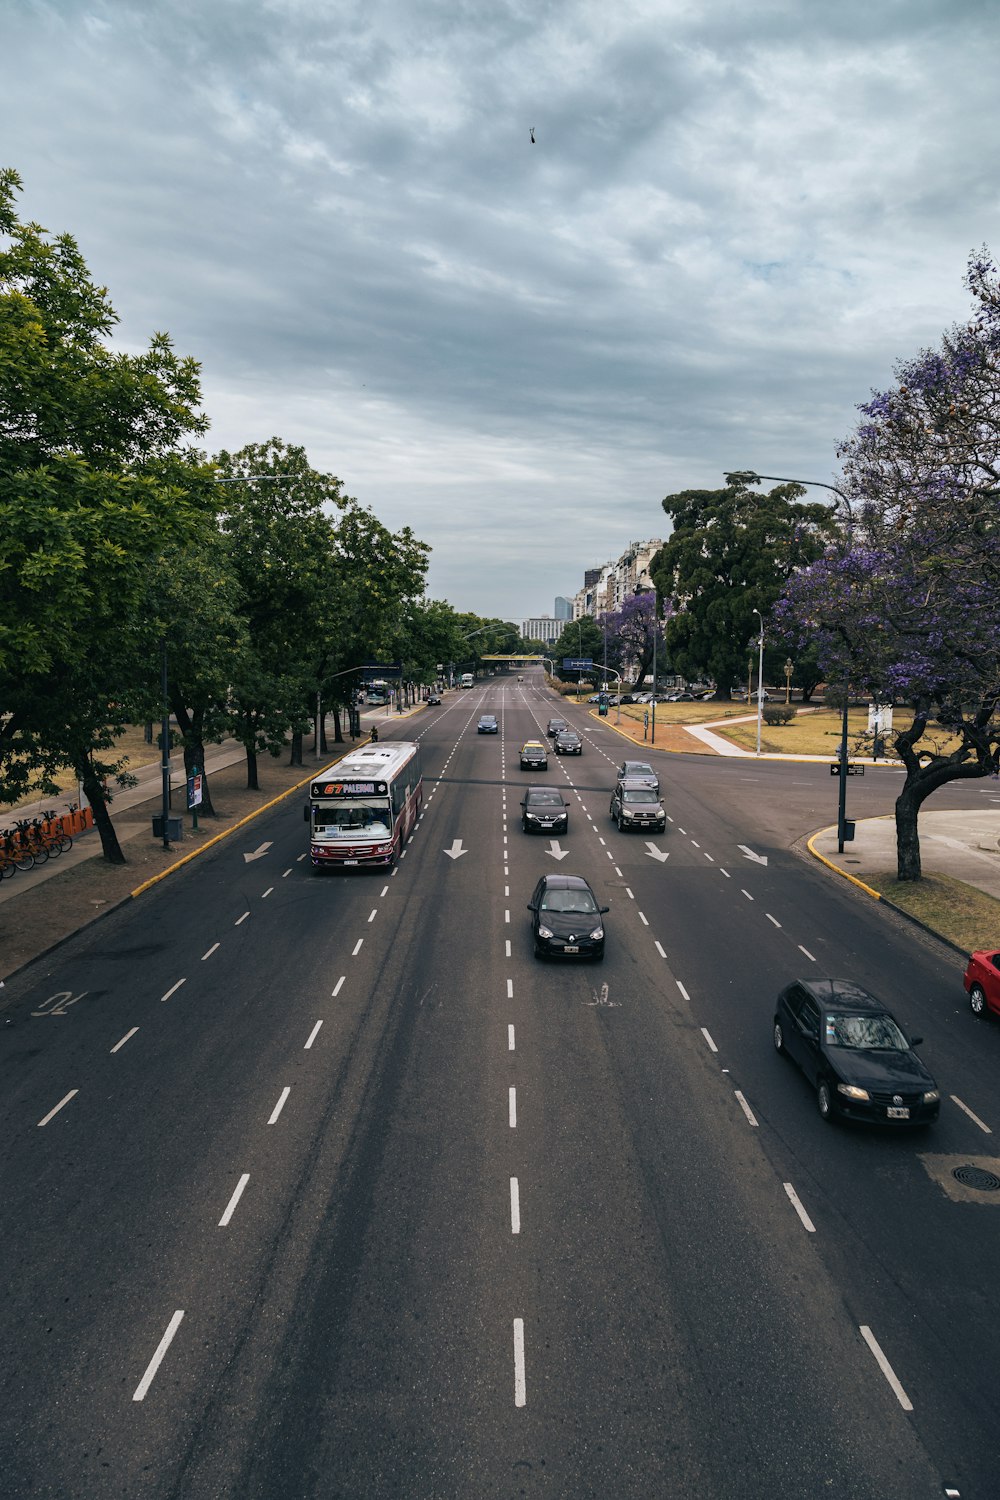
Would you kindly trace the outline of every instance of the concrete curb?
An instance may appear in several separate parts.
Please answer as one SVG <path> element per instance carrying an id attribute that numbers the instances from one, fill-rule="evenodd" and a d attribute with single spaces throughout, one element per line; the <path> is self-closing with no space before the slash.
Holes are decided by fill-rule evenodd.
<path id="1" fill-rule="evenodd" d="M 970 951 L 958 945 L 920 919 L 908 912 L 856 877 L 843 870 L 816 850 L 813 841 L 824 834 L 834 831 L 835 825 L 830 825 L 826 828 L 818 830 L 805 843 L 810 854 L 828 869 L 854 885 L 870 897 L 879 902 L 905 920 L 967 960 Z"/>

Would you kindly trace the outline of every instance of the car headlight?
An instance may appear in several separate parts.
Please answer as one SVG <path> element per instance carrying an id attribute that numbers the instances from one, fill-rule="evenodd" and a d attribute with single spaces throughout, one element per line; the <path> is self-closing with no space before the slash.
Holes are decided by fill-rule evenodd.
<path id="1" fill-rule="evenodd" d="M 549 939 L 553 937 L 553 932 L 546 927 L 540 925 L 538 929 L 538 937 L 545 939 Z"/>
<path id="2" fill-rule="evenodd" d="M 935 1089 L 931 1089 L 923 1093 L 923 1102 L 926 1104 L 938 1102 L 940 1098 L 939 1090 Z"/>
<path id="3" fill-rule="evenodd" d="M 600 940 L 604 938 L 604 927 L 598 926 L 589 935 L 592 940 Z"/>
<path id="4" fill-rule="evenodd" d="M 837 1084 L 837 1091 L 846 1097 L 854 1100 L 863 1101 L 868 1101 L 870 1096 L 867 1090 L 859 1087 L 842 1083 Z"/>

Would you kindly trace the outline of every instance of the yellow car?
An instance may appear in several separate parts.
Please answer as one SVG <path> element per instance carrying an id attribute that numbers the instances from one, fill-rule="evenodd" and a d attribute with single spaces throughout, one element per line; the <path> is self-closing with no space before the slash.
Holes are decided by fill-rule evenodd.
<path id="1" fill-rule="evenodd" d="M 548 765 L 547 747 L 541 742 L 536 740 L 525 742 L 522 746 L 520 752 L 520 768 L 538 770 L 547 769 Z"/>

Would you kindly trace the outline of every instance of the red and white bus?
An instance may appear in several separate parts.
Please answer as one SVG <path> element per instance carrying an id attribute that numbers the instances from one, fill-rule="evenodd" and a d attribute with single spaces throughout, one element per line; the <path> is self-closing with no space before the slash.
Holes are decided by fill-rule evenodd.
<path id="1" fill-rule="evenodd" d="M 367 746 L 347 756 L 311 783 L 309 804 L 305 812 L 310 825 L 310 857 L 314 869 L 393 865 L 419 814 L 423 795 L 419 745 L 412 743 L 395 741 Z"/>

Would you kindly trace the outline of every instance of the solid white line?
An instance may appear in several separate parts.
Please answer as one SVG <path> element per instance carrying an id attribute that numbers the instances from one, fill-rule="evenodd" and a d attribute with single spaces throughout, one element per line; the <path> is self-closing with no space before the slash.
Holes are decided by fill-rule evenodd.
<path id="1" fill-rule="evenodd" d="M 369 924 L 374 920 L 377 914 L 377 908 L 372 910 L 369 916 L 368 921 Z"/>
<path id="2" fill-rule="evenodd" d="M 51 1110 L 38 1123 L 38 1128 L 44 1127 L 79 1091 L 78 1089 L 73 1089 Z"/>
<path id="3" fill-rule="evenodd" d="M 247 911 L 242 914 L 236 921 L 233 925 L 241 925 L 249 916 L 251 912 Z"/>
<path id="4" fill-rule="evenodd" d="M 655 945 L 659 953 L 662 958 L 666 959 L 667 956 L 659 940 L 654 940 Z"/>
<path id="5" fill-rule="evenodd" d="M 860 1325 L 860 1332 L 868 1345 L 901 1406 L 906 1411 L 912 1411 L 913 1407 L 911 1403 L 871 1330 L 867 1325 Z"/>
<path id="6" fill-rule="evenodd" d="M 785 1182 L 783 1186 L 805 1229 L 811 1233 L 815 1233 L 815 1227 L 798 1197 L 792 1184 Z"/>
<path id="7" fill-rule="evenodd" d="M 741 888 L 742 894 L 749 900 L 753 902 L 754 898 L 745 888 Z"/>
<path id="8" fill-rule="evenodd" d="M 507 998 L 513 998 L 513 983 L 512 979 L 508 978 L 507 981 Z"/>
<path id="9" fill-rule="evenodd" d="M 268 1122 L 268 1125 L 274 1125 L 279 1117 L 290 1093 L 290 1087 L 286 1086 L 283 1090 Z"/>
<path id="10" fill-rule="evenodd" d="M 815 957 L 804 947 L 800 944 L 798 946 L 800 951 L 812 962 L 816 962 Z"/>
<path id="11" fill-rule="evenodd" d="M 184 1316 L 184 1310 L 179 1310 L 174 1313 L 147 1369 L 133 1395 L 133 1401 L 142 1402 L 170 1345 Z"/>
<path id="12" fill-rule="evenodd" d="M 357 956 L 363 944 L 364 939 L 359 939 L 356 944 L 352 952 L 352 956 Z"/>
<path id="13" fill-rule="evenodd" d="M 515 1028 L 513 1024 L 508 1024 L 508 1051 L 515 1051 Z"/>
<path id="14" fill-rule="evenodd" d="M 645 916 L 641 909 L 638 913 L 639 916 L 644 925 L 649 926 L 648 920 Z"/>
<path id="15" fill-rule="evenodd" d="M 520 1229 L 519 1187 L 517 1177 L 511 1177 L 510 1182 L 511 1208 L 511 1230 L 513 1234 L 518 1234 Z"/>
<path id="16" fill-rule="evenodd" d="M 675 983 L 685 1001 L 690 1002 L 690 997 L 686 989 L 681 981 L 677 980 Z"/>
<path id="17" fill-rule="evenodd" d="M 702 1027 L 701 1032 L 710 1048 L 713 1053 L 717 1053 L 718 1049 L 712 1037 L 706 1028 Z"/>
<path id="18" fill-rule="evenodd" d="M 264 899 L 268 896 L 273 892 L 273 887 L 274 886 L 270 887 L 262 893 L 261 899 Z"/>
<path id="19" fill-rule="evenodd" d="M 220 946 L 219 942 L 215 942 L 210 949 L 206 951 L 206 953 L 202 955 L 202 961 L 204 961 L 212 955 Z"/>
<path id="20" fill-rule="evenodd" d="M 952 1095 L 951 1099 L 984 1133 L 991 1134 L 992 1130 L 967 1106 L 956 1096 Z"/>
<path id="21" fill-rule="evenodd" d="M 165 1002 L 186 982 L 186 978 L 182 978 L 173 985 L 161 998 L 161 1002 Z"/>
<path id="22" fill-rule="evenodd" d="M 224 1213 L 217 1227 L 225 1227 L 230 1223 L 238 1203 L 249 1181 L 249 1174 L 242 1174 Z"/>
<path id="23" fill-rule="evenodd" d="M 510 1128 L 516 1128 L 516 1088 L 512 1087 L 509 1090 L 509 1124 Z"/>
<path id="24" fill-rule="evenodd" d="M 318 1033 L 323 1023 L 322 1019 L 317 1020 L 304 1046 L 304 1050 L 311 1049 Z"/>
<path id="25" fill-rule="evenodd" d="M 515 1400 L 515 1407 L 523 1407 L 526 1403 L 526 1394 L 524 1348 L 524 1320 L 516 1317 L 513 1321 L 514 1347 Z"/>
<path id="26" fill-rule="evenodd" d="M 132 1036 L 136 1034 L 139 1028 L 135 1026 L 130 1029 L 111 1050 L 111 1056 L 118 1052 Z"/>
<path id="27" fill-rule="evenodd" d="M 778 928 L 780 929 L 782 925 L 774 916 L 769 913 L 765 913 L 766 917 Z"/>
<path id="28" fill-rule="evenodd" d="M 346 976 L 340 976 L 332 992 L 332 997 L 336 997 L 338 994 L 345 981 Z"/>
<path id="29" fill-rule="evenodd" d="M 739 1102 L 742 1109 L 751 1126 L 756 1127 L 758 1123 L 742 1093 L 737 1090 L 735 1096 Z"/>

